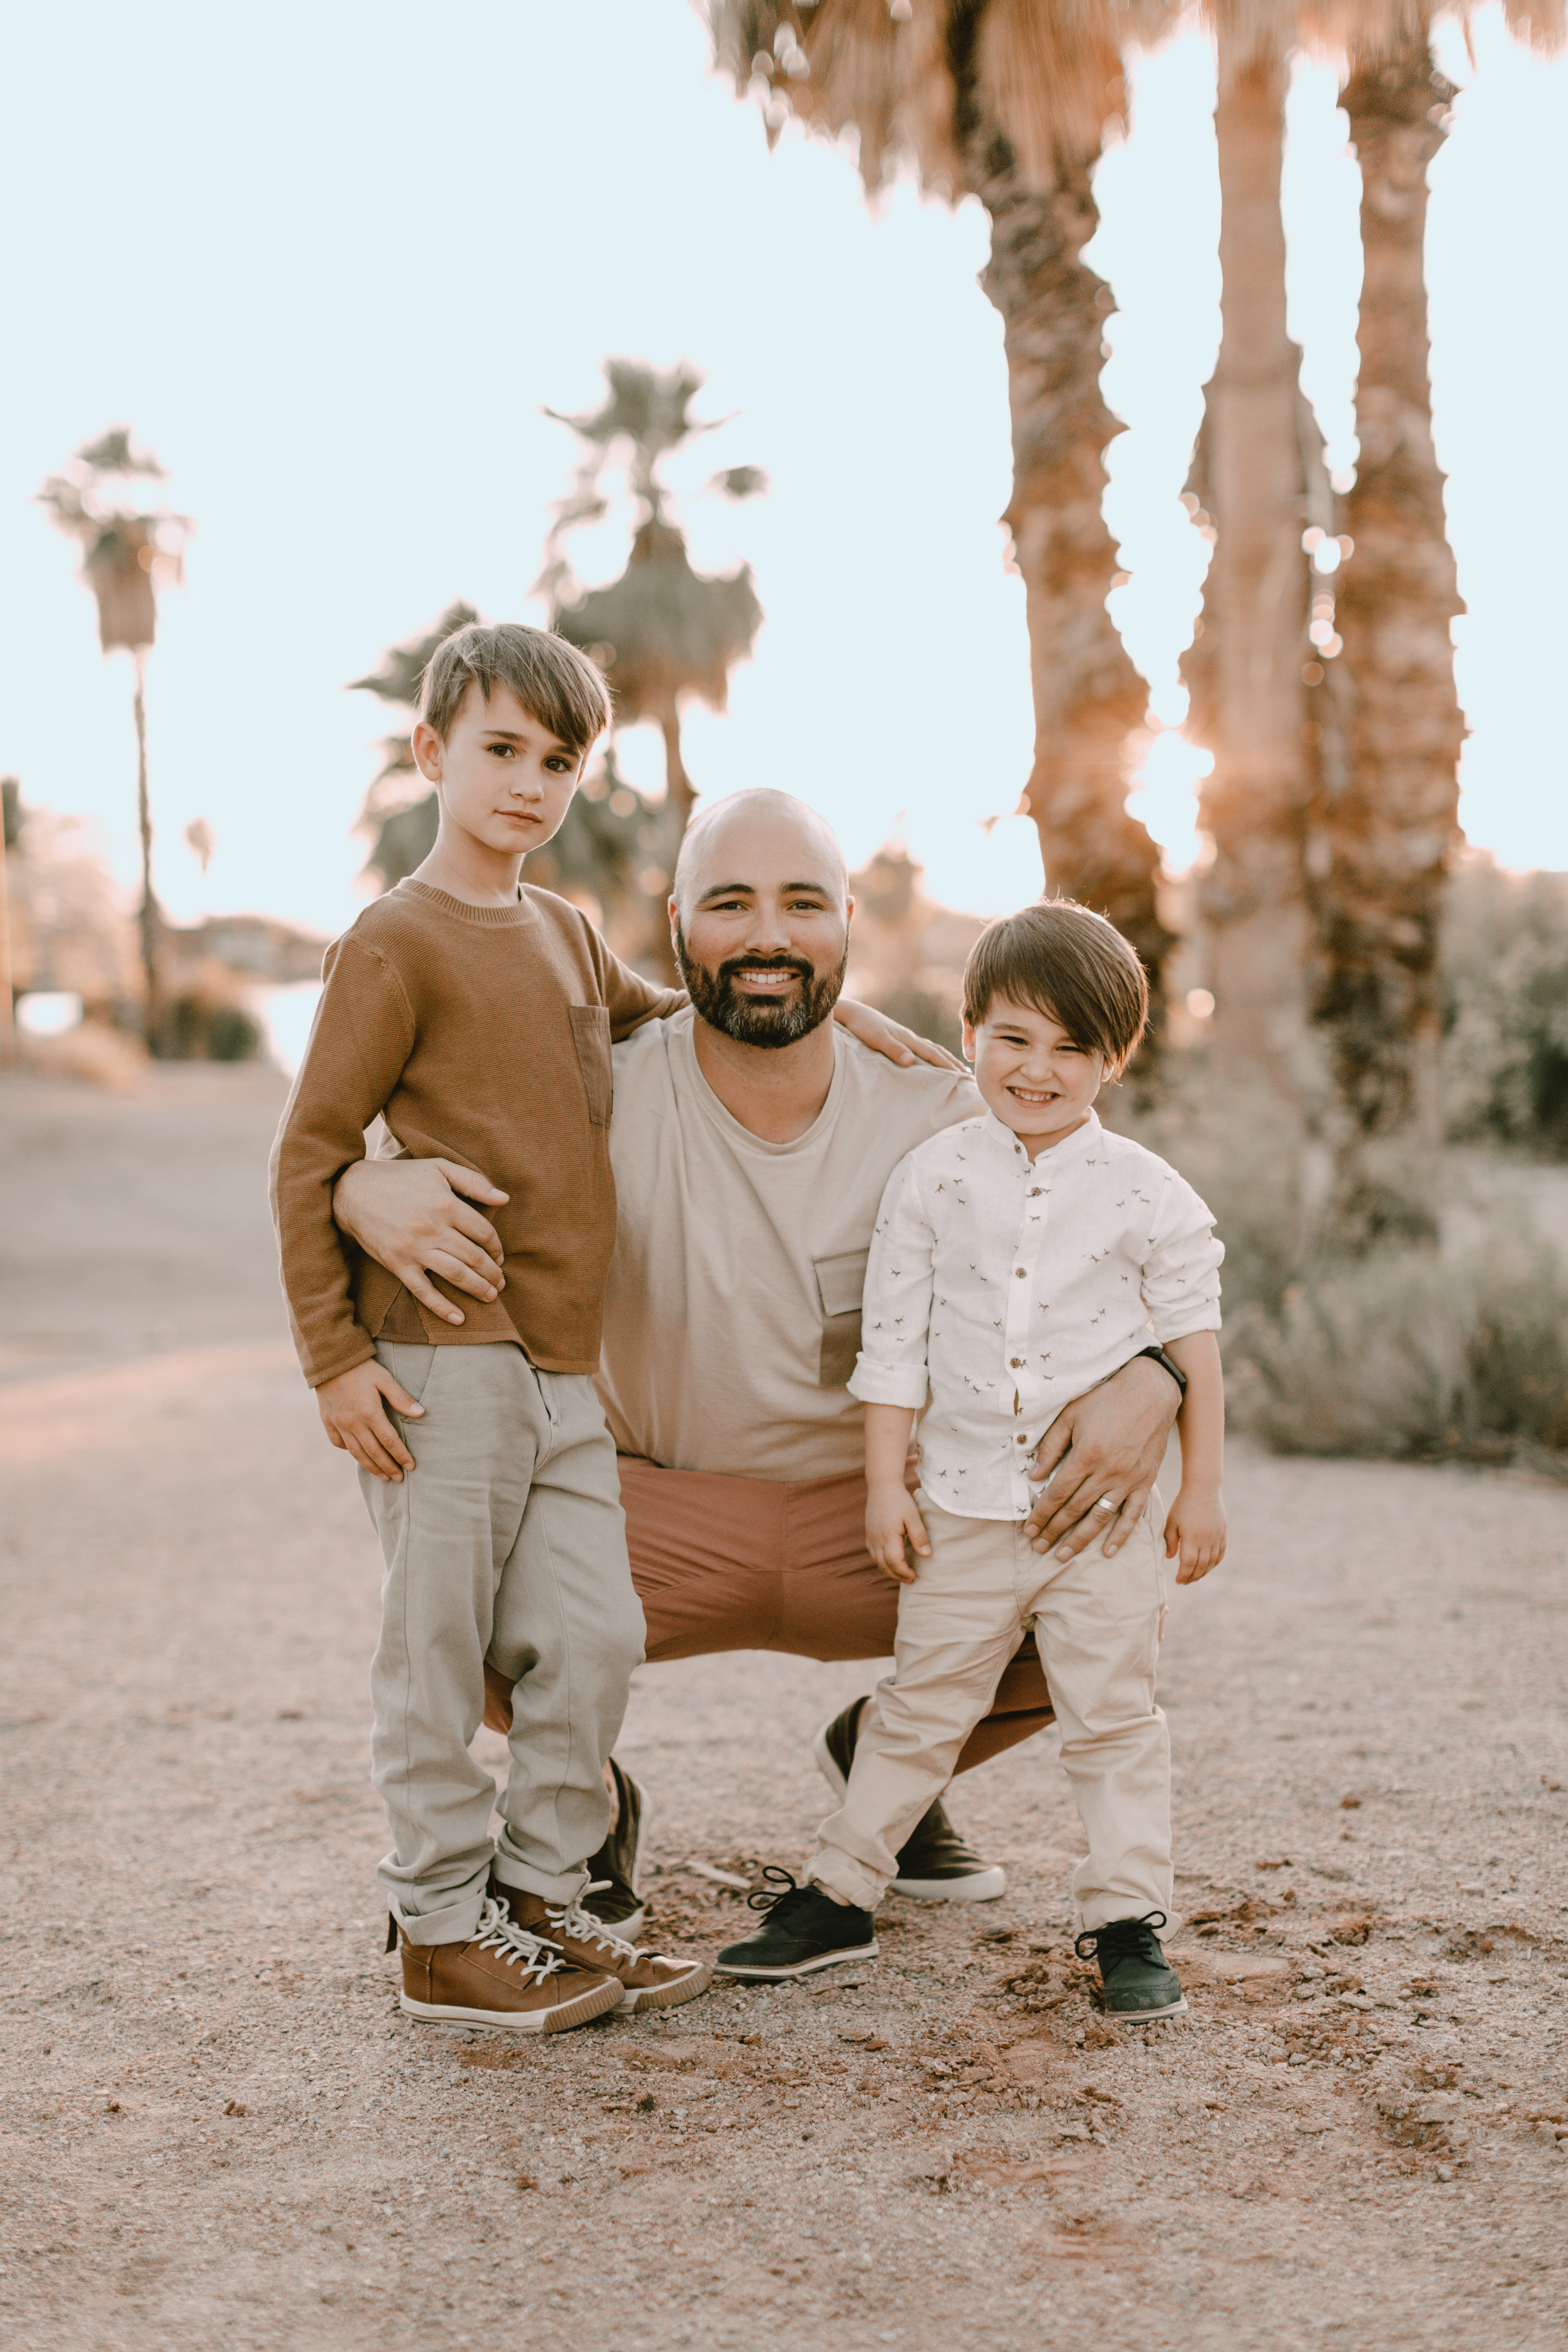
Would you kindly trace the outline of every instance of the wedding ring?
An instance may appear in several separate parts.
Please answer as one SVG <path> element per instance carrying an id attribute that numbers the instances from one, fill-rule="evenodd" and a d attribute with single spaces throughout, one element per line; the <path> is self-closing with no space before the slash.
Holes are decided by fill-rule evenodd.
<path id="1" fill-rule="evenodd" d="M 1100 1499 L 1092 1507 L 1100 1510 L 1114 1510 L 1116 1507 L 1110 1497 L 1107 1496 Z"/>

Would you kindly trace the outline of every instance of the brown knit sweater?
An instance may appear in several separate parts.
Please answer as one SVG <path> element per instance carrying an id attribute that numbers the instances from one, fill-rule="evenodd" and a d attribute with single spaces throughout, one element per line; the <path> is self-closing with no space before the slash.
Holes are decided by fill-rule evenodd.
<path id="1" fill-rule="evenodd" d="M 326 953 L 321 1004 L 271 1153 L 270 1189 L 286 1297 L 300 1361 L 311 1388 L 373 1357 L 375 1339 L 447 1345 L 520 1341 L 541 1370 L 591 1374 L 597 1366 L 603 1293 L 615 1235 L 616 1204 L 608 1151 L 612 1041 L 686 1002 L 622 965 L 581 913 L 549 891 L 523 887 L 516 908 L 476 908 L 415 879 L 378 899 Z M 507 1287 L 489 1305 L 435 1286 L 461 1307 L 467 1320 L 455 1328 L 426 1313 L 397 1280 L 341 1234 L 331 1219 L 331 1191 L 344 1169 L 365 1153 L 364 1131 L 377 1114 L 414 1158 L 443 1157 L 487 1176 L 510 1198 L 489 1214 L 506 1252 Z"/>

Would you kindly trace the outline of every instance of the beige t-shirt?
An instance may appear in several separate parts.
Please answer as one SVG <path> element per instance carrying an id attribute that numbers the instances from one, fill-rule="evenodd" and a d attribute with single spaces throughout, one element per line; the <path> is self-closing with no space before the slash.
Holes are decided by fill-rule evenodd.
<path id="1" fill-rule="evenodd" d="M 915 1144 L 984 1108 L 968 1076 L 921 1064 L 902 1069 L 834 1027 L 836 1072 L 825 1107 L 809 1131 L 787 1145 L 758 1139 L 730 1115 L 700 1073 L 689 1009 L 649 1023 L 615 1048 L 611 1152 L 618 1204 L 618 1233 L 607 1284 L 599 1385 L 617 1449 L 677 1468 L 789 1482 L 838 1475 L 862 1467 L 862 1408 L 846 1388 L 859 1347 L 861 1288 L 877 1212 L 890 1171 Z"/>

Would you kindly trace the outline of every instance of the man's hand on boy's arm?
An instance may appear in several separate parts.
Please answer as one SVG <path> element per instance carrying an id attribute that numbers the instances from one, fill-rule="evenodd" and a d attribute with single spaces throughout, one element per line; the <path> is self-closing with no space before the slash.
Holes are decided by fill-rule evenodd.
<path id="1" fill-rule="evenodd" d="M 1054 1476 L 1025 1522 L 1035 1549 L 1042 1553 L 1056 1544 L 1058 1559 L 1069 1559 L 1103 1536 L 1107 1557 L 1117 1553 L 1141 1520 L 1162 1464 L 1182 1395 L 1173 1377 L 1150 1359 L 1140 1356 L 1063 1411 L 1043 1437 L 1036 1454 L 1036 1477 Z"/>
<path id="2" fill-rule="evenodd" d="M 943 1048 L 860 1001 L 840 997 L 835 1008 L 835 1018 L 858 1040 L 901 1066 L 910 1066 L 917 1058 L 938 1067 L 957 1070 L 964 1066 Z"/>
<path id="3" fill-rule="evenodd" d="M 416 1464 L 385 1412 L 384 1403 L 407 1417 L 422 1417 L 424 1408 L 405 1391 L 387 1370 L 371 1359 L 321 1384 L 315 1391 L 319 1412 L 331 1444 L 351 1453 L 357 1464 L 384 1483 L 398 1483 Z"/>
<path id="4" fill-rule="evenodd" d="M 505 1286 L 500 1241 L 492 1224 L 463 1198 L 500 1206 L 510 1198 L 481 1176 L 445 1159 L 356 1160 L 337 1181 L 331 1208 L 337 1224 L 402 1283 L 421 1305 L 455 1326 L 463 1324 L 464 1314 L 434 1287 L 427 1275 L 433 1273 L 468 1296 L 489 1302 Z"/>

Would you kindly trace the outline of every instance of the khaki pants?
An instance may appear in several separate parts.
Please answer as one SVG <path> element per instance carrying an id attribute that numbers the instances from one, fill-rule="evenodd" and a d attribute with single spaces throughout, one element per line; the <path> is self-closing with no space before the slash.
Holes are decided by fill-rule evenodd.
<path id="1" fill-rule="evenodd" d="M 647 1621 L 647 1657 L 650 1664 L 731 1651 L 771 1651 L 828 1661 L 887 1658 L 895 1647 L 899 1590 L 872 1561 L 865 1547 L 866 1486 L 859 1472 L 807 1481 L 784 1482 L 674 1469 L 637 1457 L 621 1456 L 619 1469 L 632 1579 Z M 963 1772 L 1044 1728 L 1052 1719 L 1050 1697 L 1033 1638 L 1026 1634 L 997 1685 L 993 1703 L 963 1748 L 955 1769 Z M 504 1733 L 510 1721 L 511 1694 L 505 1675 L 488 1664 L 486 1721 Z"/>
<path id="2" fill-rule="evenodd" d="M 1061 1729 L 1061 1755 L 1089 1846 L 1072 1883 L 1084 1928 L 1161 1909 L 1173 1927 L 1168 1728 L 1154 1698 L 1155 1664 L 1165 1605 L 1162 1507 L 1156 1495 L 1139 1527 L 1111 1559 L 1096 1542 L 1068 1562 L 1035 1553 L 1018 1522 L 957 1517 L 919 1493 L 916 1497 L 933 1548 L 912 1585 L 900 1588 L 894 1677 L 879 1685 L 863 1716 L 845 1805 L 824 1823 L 806 1876 L 851 1905 L 874 1909 L 896 1874 L 895 1853 L 921 1814 L 946 1786 L 964 1741 L 990 1705 L 999 1675 L 1026 1627 L 1033 1627 Z"/>
<path id="3" fill-rule="evenodd" d="M 493 1855 L 506 1882 L 552 1899 L 570 1899 L 587 1883 L 584 1864 L 603 1842 L 609 1814 L 602 1768 L 622 1723 L 631 1672 L 642 1655 L 643 1619 L 629 1577 L 614 1449 L 591 1379 L 538 1371 L 518 1345 L 378 1345 L 378 1359 L 426 1411 L 398 1424 L 417 1466 L 397 1486 L 360 1475 L 385 1558 L 381 1636 L 373 1666 L 373 1780 L 385 1805 L 395 1845 L 378 1874 L 395 1916 L 416 1944 L 462 1940 L 476 1931 Z M 481 1718 L 487 1653 L 515 1686 L 500 1844 L 490 1835 L 495 1785 L 468 1752 Z"/>

